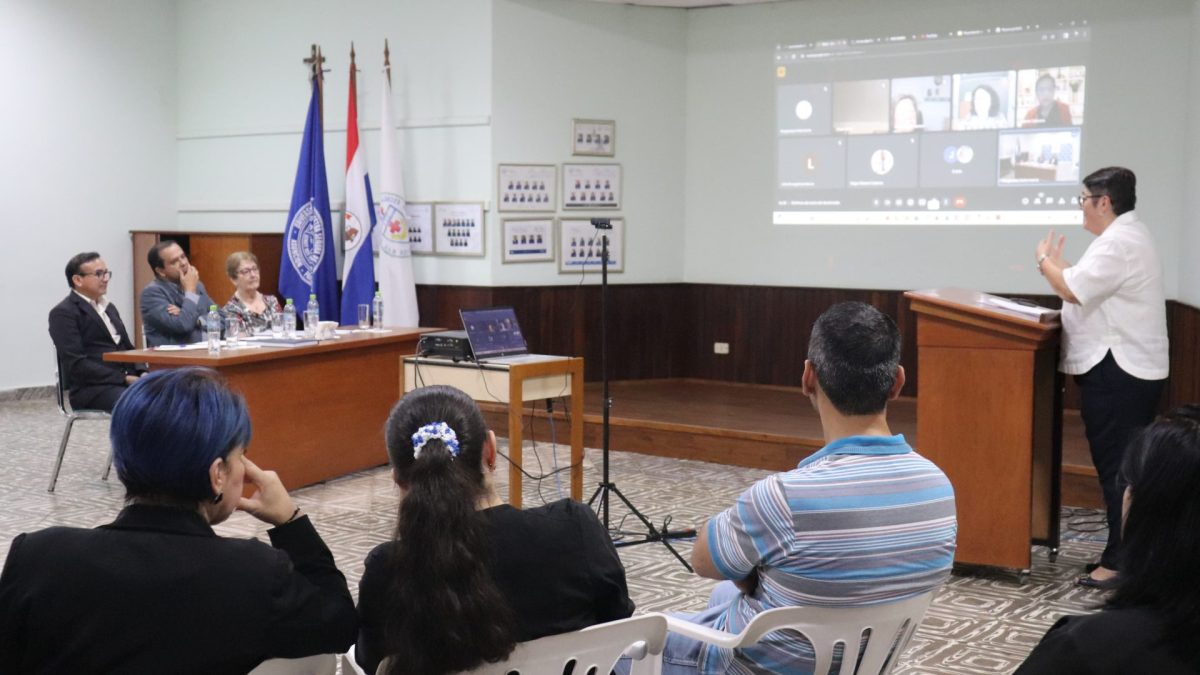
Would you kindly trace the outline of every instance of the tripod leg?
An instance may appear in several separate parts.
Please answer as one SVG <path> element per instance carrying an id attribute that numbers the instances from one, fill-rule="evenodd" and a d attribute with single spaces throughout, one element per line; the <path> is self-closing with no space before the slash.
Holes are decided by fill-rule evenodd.
<path id="1" fill-rule="evenodd" d="M 609 499 L 609 490 L 614 488 L 611 483 L 600 483 L 596 490 L 587 503 L 590 508 L 594 508 L 593 505 L 599 496 L 600 501 L 597 509 L 597 516 L 601 521 L 606 531 L 610 530 Z"/>
<path id="2" fill-rule="evenodd" d="M 679 561 L 689 572 L 694 572 L 693 568 L 689 564 L 678 552 L 671 544 L 666 536 L 666 532 L 660 532 L 646 516 L 640 512 L 620 490 L 615 484 L 610 484 L 607 488 L 616 495 L 635 516 L 641 520 L 650 533 L 649 540 L 656 540 L 663 544 Z"/>

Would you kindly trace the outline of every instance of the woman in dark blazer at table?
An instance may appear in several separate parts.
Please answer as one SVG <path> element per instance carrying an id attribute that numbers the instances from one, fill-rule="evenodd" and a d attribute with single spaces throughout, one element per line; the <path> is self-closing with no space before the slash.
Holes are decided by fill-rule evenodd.
<path id="1" fill-rule="evenodd" d="M 301 513 L 274 472 L 261 470 L 243 455 L 252 435 L 245 402 L 211 369 L 188 368 L 151 373 L 133 384 L 116 405 L 110 431 L 116 470 L 126 489 L 126 505 L 114 522 L 92 529 L 54 527 L 14 538 L 0 580 L 0 672 L 7 673 L 245 673 L 264 660 L 345 651 L 354 641 L 358 622 L 346 581 L 307 516 Z M 227 519 L 238 508 L 275 527 L 268 532 L 272 544 L 216 536 L 211 526 Z M 251 498 L 242 498 L 244 482 L 257 489 Z"/>

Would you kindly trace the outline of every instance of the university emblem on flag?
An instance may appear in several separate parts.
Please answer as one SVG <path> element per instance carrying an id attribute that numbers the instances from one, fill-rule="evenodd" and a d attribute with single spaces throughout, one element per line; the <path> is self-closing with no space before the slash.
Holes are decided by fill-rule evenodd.
<path id="1" fill-rule="evenodd" d="M 289 259 L 298 276 L 308 285 L 312 285 L 314 273 L 322 261 L 325 251 L 325 245 L 322 220 L 311 200 L 296 212 L 287 230 L 287 247 Z"/>
<path id="2" fill-rule="evenodd" d="M 394 194 L 385 193 L 380 196 L 379 217 L 381 253 L 395 257 L 409 257 L 410 253 L 407 217 L 403 208 L 403 200 Z"/>

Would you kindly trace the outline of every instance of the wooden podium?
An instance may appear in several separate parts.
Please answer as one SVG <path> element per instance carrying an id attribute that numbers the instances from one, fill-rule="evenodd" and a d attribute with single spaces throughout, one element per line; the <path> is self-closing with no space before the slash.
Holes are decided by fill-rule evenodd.
<path id="1" fill-rule="evenodd" d="M 1039 318 L 997 306 L 995 297 L 975 291 L 950 288 L 905 293 L 917 318 L 917 339 L 920 382 L 917 403 L 917 450 L 945 471 L 955 490 L 958 525 L 956 563 L 1006 567 L 1027 572 L 1031 563 L 1031 543 L 1048 546 L 1053 560 L 1059 545 L 1059 523 L 1062 411 L 1062 379 L 1057 370 L 1060 325 L 1056 315 Z"/>

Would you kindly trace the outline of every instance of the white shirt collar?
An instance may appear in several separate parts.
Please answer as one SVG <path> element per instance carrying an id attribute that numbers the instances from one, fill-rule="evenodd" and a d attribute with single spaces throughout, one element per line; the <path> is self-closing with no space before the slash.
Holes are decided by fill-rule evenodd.
<path id="1" fill-rule="evenodd" d="M 102 313 L 106 311 L 109 303 L 106 296 L 102 296 L 98 301 L 94 301 L 87 296 L 74 289 L 72 289 L 75 294 Z"/>
<path id="2" fill-rule="evenodd" d="M 1134 210 L 1130 210 L 1116 217 L 1105 229 L 1098 237 L 1103 237 L 1117 227 L 1139 221 Z"/>

